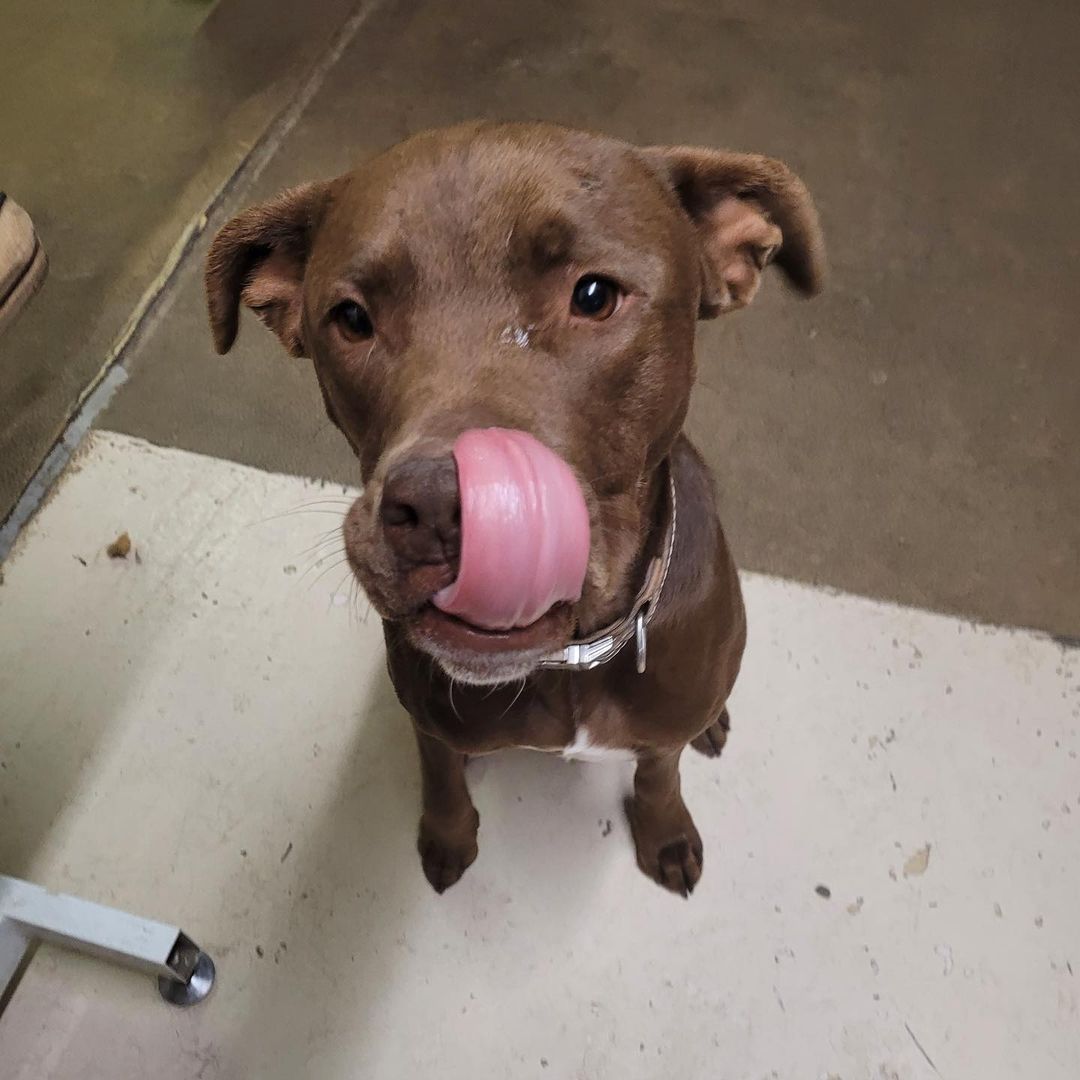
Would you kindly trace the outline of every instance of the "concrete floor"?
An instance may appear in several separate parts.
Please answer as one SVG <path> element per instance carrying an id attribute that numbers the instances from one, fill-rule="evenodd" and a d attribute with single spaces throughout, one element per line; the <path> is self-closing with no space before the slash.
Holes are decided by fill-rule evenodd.
<path id="1" fill-rule="evenodd" d="M 5 0 L 0 18 L 0 184 L 31 213 L 52 262 L 44 290 L 0 342 L 0 522 L 5 518 L 84 394 L 130 329 L 131 313 L 150 299 L 175 261 L 178 246 L 298 88 L 358 0 L 307 0 L 302 6 L 279 0 L 183 0 L 136 4 L 126 0 L 97 0 L 92 4 L 55 5 L 28 0 Z"/>
<path id="2" fill-rule="evenodd" d="M 732 707 L 734 734 L 721 762 L 688 756 L 684 790 L 707 844 L 706 876 L 689 903 L 660 890 L 637 871 L 620 809 L 629 767 L 577 764 L 526 752 L 475 761 L 470 778 L 482 819 L 480 860 L 442 899 L 423 880 L 414 848 L 419 783 L 411 731 L 385 679 L 378 622 L 361 619 L 334 554 L 317 540 L 334 521 L 311 502 L 344 497 L 340 490 L 100 433 L 8 561 L 0 594 L 1 865 L 44 884 L 181 924 L 216 956 L 220 980 L 210 1000 L 186 1013 L 162 1004 L 151 980 L 43 948 L 0 1021 L 2 1080 L 189 1080 L 534 1077 L 641 1080 L 664 1076 L 740 1078 L 1074 1080 L 1080 1067 L 1080 920 L 1074 899 L 1080 886 L 1080 655 L 1047 639 L 748 575 L 746 589 L 753 637 Z M 125 528 L 141 559 L 109 560 L 102 548 Z"/>
<path id="3" fill-rule="evenodd" d="M 808 305 L 771 283 L 751 310 L 701 330 L 701 376 L 690 426 L 722 480 L 726 525 L 742 566 L 992 621 L 1080 636 L 1080 243 L 1080 206 L 1072 187 L 1080 168 L 1080 7 L 1074 4 L 918 3 L 896 10 L 839 0 L 813 6 L 684 0 L 658 8 L 648 1 L 511 4 L 490 0 L 454 6 L 393 0 L 375 11 L 256 184 L 235 194 L 230 209 L 258 200 L 291 183 L 344 171 L 353 160 L 420 129 L 473 116 L 548 117 L 644 141 L 684 141 L 762 150 L 784 157 L 801 171 L 821 207 L 834 272 L 827 294 Z M 180 283 L 172 310 L 130 360 L 134 378 L 104 420 L 105 427 L 275 470 L 355 482 L 355 468 L 344 443 L 329 429 L 310 374 L 250 320 L 236 352 L 223 362 L 210 349 L 196 257 Z"/>

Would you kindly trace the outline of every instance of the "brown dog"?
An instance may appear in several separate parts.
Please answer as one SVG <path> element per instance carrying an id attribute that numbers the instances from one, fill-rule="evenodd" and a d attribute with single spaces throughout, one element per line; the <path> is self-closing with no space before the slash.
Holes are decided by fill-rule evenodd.
<path id="1" fill-rule="evenodd" d="M 219 232 L 208 257 L 206 285 L 216 348 L 225 354 L 236 338 L 240 302 L 253 309 L 293 355 L 312 358 L 328 412 L 358 455 L 365 492 L 348 514 L 343 529 L 350 564 L 384 621 L 390 675 L 415 728 L 424 777 L 419 847 L 425 875 L 438 892 L 455 883 L 477 856 L 478 817 L 465 782 L 466 755 L 523 746 L 587 757 L 615 751 L 636 759 L 634 793 L 627 806 L 640 869 L 669 889 L 688 895 L 702 874 L 702 841 L 680 794 L 679 761 L 685 745 L 718 756 L 729 731 L 726 706 L 742 657 L 746 626 L 738 579 L 717 518 L 710 474 L 682 431 L 694 375 L 694 323 L 749 304 L 773 259 L 798 289 L 812 295 L 823 281 L 824 254 L 817 218 L 804 185 L 784 164 L 761 156 L 687 148 L 637 148 L 616 140 L 542 124 L 474 124 L 418 135 L 338 179 L 301 186 L 238 215 Z M 591 539 L 581 598 L 557 604 L 527 626 L 487 629 L 446 613 L 432 602 L 458 575 L 463 539 L 455 441 L 464 432 L 494 428 L 527 432 L 568 463 L 584 496 Z"/>

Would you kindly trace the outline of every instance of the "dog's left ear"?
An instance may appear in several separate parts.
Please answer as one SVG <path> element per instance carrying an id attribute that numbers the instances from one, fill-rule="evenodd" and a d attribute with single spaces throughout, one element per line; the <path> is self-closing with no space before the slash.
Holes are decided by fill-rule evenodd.
<path id="1" fill-rule="evenodd" d="M 825 251 L 819 221 L 808 191 L 800 178 L 781 161 L 762 156 L 690 147 L 650 147 L 643 153 L 670 185 L 696 229 L 701 247 L 703 281 L 699 310 L 700 318 L 710 318 L 747 306 L 757 292 L 765 266 L 774 260 L 798 291 L 812 296 L 822 288 L 825 275 Z"/>

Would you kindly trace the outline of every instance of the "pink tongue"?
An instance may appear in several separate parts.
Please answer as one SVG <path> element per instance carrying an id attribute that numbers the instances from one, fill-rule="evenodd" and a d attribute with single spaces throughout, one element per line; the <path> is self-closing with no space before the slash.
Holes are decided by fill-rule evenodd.
<path id="1" fill-rule="evenodd" d="M 529 626 L 559 602 L 580 599 L 589 552 L 590 536 L 588 514 L 582 492 L 569 466 L 556 454 L 526 432 L 494 428 L 466 430 L 454 445 L 460 494 L 462 537 L 459 574 L 455 582 L 432 598 L 438 608 L 482 628 L 495 630 Z"/>

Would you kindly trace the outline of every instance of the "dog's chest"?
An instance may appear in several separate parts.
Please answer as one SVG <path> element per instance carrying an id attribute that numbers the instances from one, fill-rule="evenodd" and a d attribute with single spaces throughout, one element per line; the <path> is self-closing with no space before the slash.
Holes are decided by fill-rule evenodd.
<path id="1" fill-rule="evenodd" d="M 637 756 L 631 748 L 633 743 L 629 740 L 627 718 L 621 709 L 602 688 L 600 684 L 586 678 L 569 683 L 563 716 L 572 723 L 570 729 L 572 737 L 561 745 L 556 744 L 558 753 L 566 759 L 593 762 L 634 761 Z"/>
<path id="2" fill-rule="evenodd" d="M 568 759 L 594 762 L 611 761 L 633 761 L 637 758 L 633 751 L 628 748 L 607 745 L 597 740 L 586 724 L 582 724 L 576 728 L 574 740 L 561 750 L 561 755 Z"/>
<path id="3" fill-rule="evenodd" d="M 472 757 L 512 748 L 536 750 L 559 755 L 566 759 L 593 762 L 636 760 L 635 746 L 640 744 L 633 732 L 632 718 L 626 714 L 623 706 L 600 688 L 551 680 L 535 685 L 533 694 L 526 694 L 510 688 L 506 693 L 518 695 L 505 702 L 489 690 L 481 690 L 456 702 L 457 710 L 445 709 L 438 717 L 439 735 L 452 746 Z"/>

